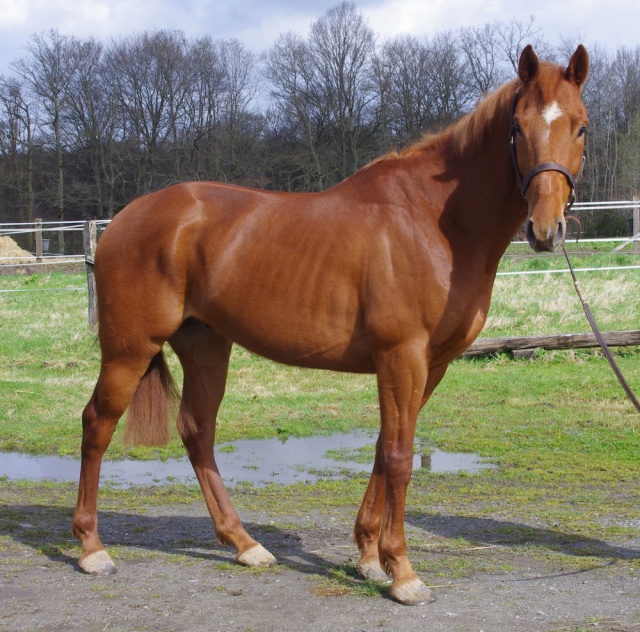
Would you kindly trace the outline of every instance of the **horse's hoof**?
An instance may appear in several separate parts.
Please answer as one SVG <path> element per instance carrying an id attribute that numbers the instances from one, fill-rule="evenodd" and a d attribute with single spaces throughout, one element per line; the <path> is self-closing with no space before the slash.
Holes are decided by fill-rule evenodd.
<path id="1" fill-rule="evenodd" d="M 358 563 L 356 566 L 357 570 L 361 577 L 367 580 L 387 583 L 391 580 L 383 570 L 377 560 L 373 560 L 366 562 Z"/>
<path id="2" fill-rule="evenodd" d="M 236 557 L 236 561 L 240 564 L 251 567 L 268 567 L 277 564 L 276 558 L 260 544 L 257 545 L 246 551 L 242 554 Z"/>
<path id="3" fill-rule="evenodd" d="M 81 556 L 78 563 L 81 570 L 88 574 L 97 575 L 110 575 L 116 573 L 117 569 L 106 550 L 103 549 L 90 554 Z"/>
<path id="4" fill-rule="evenodd" d="M 390 594 L 393 599 L 405 605 L 413 605 L 411 606 L 423 605 L 434 601 L 435 599 L 430 590 L 420 579 L 416 578 L 398 586 L 394 582 L 390 589 Z"/>

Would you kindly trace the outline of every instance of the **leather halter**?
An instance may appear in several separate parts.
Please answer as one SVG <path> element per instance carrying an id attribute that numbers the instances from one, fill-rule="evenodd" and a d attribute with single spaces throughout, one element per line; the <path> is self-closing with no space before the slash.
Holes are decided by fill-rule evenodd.
<path id="1" fill-rule="evenodd" d="M 526 191 L 533 177 L 542 172 L 547 171 L 555 171 L 561 173 L 566 177 L 571 189 L 565 210 L 565 214 L 570 210 L 576 200 L 575 191 L 576 185 L 582 173 L 585 161 L 585 157 L 583 154 L 580 168 L 578 174 L 574 176 L 572 172 L 565 166 L 555 162 L 545 162 L 533 167 L 525 176 L 523 176 L 517 161 L 515 138 L 518 131 L 518 127 L 515 122 L 515 112 L 518 100 L 518 91 L 516 91 L 512 103 L 510 115 L 510 153 L 513 163 L 516 175 L 518 179 L 522 196 L 526 201 Z"/>

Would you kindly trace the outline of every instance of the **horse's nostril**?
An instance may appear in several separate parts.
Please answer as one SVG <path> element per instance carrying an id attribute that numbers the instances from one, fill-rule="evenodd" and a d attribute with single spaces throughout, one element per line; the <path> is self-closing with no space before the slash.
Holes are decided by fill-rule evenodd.
<path id="1" fill-rule="evenodd" d="M 561 244 L 564 240 L 565 234 L 565 223 L 559 220 L 558 224 L 558 228 L 556 233 L 554 237 L 553 243 L 554 247 L 556 247 Z"/>
<path id="2" fill-rule="evenodd" d="M 529 219 L 526 225 L 526 238 L 532 249 L 537 252 L 544 251 L 553 251 L 564 241 L 565 235 L 565 225 L 564 221 L 558 221 L 555 234 L 553 231 L 553 224 L 548 228 L 544 236 L 537 235 L 534 226 L 534 219 Z"/>
<path id="3" fill-rule="evenodd" d="M 526 236 L 527 240 L 532 247 L 536 242 L 536 238 L 534 232 L 533 222 L 534 221 L 530 220 L 527 222 L 526 231 Z"/>

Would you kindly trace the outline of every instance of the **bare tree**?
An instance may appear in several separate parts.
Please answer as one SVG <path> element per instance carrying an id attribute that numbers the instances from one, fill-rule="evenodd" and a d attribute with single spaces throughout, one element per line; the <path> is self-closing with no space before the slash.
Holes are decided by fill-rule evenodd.
<path id="1" fill-rule="evenodd" d="M 323 190 L 327 173 L 320 160 L 320 143 L 328 123 L 329 113 L 314 59 L 308 43 L 294 33 L 287 33 L 280 36 L 266 56 L 266 74 L 271 84 L 271 95 L 278 109 L 289 123 L 288 125 L 291 131 L 298 127 L 312 160 L 310 165 L 303 165 L 306 181 L 303 188 L 308 189 Z M 298 125 L 290 125 L 293 121 Z"/>
<path id="2" fill-rule="evenodd" d="M 37 120 L 37 104 L 28 98 L 23 84 L 19 79 L 0 76 L 0 149 L 9 166 L 3 179 L 5 194 L 0 202 L 0 206 L 7 202 L 18 209 L 15 218 L 26 222 L 34 222 L 35 193 L 34 188 L 34 163 L 35 135 Z M 4 217 L 12 217 L 9 210 Z"/>
<path id="3" fill-rule="evenodd" d="M 640 45 L 634 49 L 625 48 L 625 47 L 618 49 L 615 60 L 613 64 L 613 75 L 618 86 L 618 91 L 621 109 L 620 113 L 622 130 L 627 132 L 636 117 L 640 112 Z"/>
<path id="4" fill-rule="evenodd" d="M 337 144 L 338 172 L 342 179 L 360 166 L 360 149 L 358 141 L 365 125 L 367 109 L 375 97 L 371 65 L 375 43 L 374 33 L 353 3 L 342 2 L 312 24 L 309 40 L 310 51 L 322 86 L 322 91 L 329 107 L 330 119 L 334 127 Z"/>
<path id="5" fill-rule="evenodd" d="M 616 58 L 613 64 L 612 74 L 617 86 L 617 100 L 620 110 L 617 137 L 619 141 L 620 188 L 619 195 L 624 196 L 637 195 L 640 190 L 640 45 L 634 49 L 622 48 L 617 51 Z"/>
<path id="6" fill-rule="evenodd" d="M 110 169 L 106 163 L 112 130 L 111 125 L 113 118 L 110 111 L 110 101 L 103 82 L 102 65 L 103 46 L 92 38 L 82 42 L 78 42 L 73 52 L 75 59 L 72 65 L 73 73 L 68 79 L 67 107 L 63 113 L 62 120 L 69 142 L 69 148 L 77 155 L 76 162 L 82 169 L 82 159 L 88 154 L 88 177 L 76 178 L 75 187 L 78 204 L 91 216 L 100 217 L 112 215 L 113 194 L 109 192 L 106 207 L 103 197 L 103 180 L 111 181 L 104 176 Z M 93 182 L 88 187 L 86 182 Z"/>
<path id="7" fill-rule="evenodd" d="M 500 23 L 500 27 L 496 32 L 499 47 L 502 53 L 502 60 L 510 65 L 511 73 L 511 77 L 517 74 L 519 57 L 522 51 L 526 45 L 531 44 L 540 58 L 550 60 L 554 59 L 554 51 L 535 26 L 535 16 L 530 16 L 528 21 L 524 22 L 514 19 L 506 23 Z"/>
<path id="8" fill-rule="evenodd" d="M 429 48 L 425 42 L 409 36 L 400 36 L 384 44 L 380 58 L 381 64 L 377 67 L 384 70 L 387 84 L 388 115 L 395 140 L 401 144 L 416 139 L 426 128 L 431 123 L 430 119 L 431 113 L 429 104 L 431 99 L 432 81 L 430 65 L 432 61 Z"/>
<path id="9" fill-rule="evenodd" d="M 234 180 L 244 175 L 244 169 L 240 166 L 239 155 L 239 142 L 252 137 L 251 133 L 247 134 L 248 130 L 246 124 L 251 117 L 250 107 L 257 94 L 257 86 L 255 72 L 257 61 L 256 55 L 247 49 L 239 40 L 222 40 L 220 49 L 226 89 L 222 94 L 227 169 L 225 171 L 229 180 Z"/>
<path id="10" fill-rule="evenodd" d="M 194 71 L 185 106 L 184 135 L 193 177 L 200 179 L 208 178 L 217 179 L 221 172 L 220 161 L 221 157 L 217 147 L 222 123 L 224 94 L 227 90 L 227 80 L 222 57 L 221 44 L 208 37 L 197 40 L 190 46 L 187 63 Z"/>
<path id="11" fill-rule="evenodd" d="M 74 52 L 79 40 L 64 36 L 55 30 L 50 30 L 46 34 L 34 35 L 31 42 L 27 47 L 30 57 L 18 61 L 14 66 L 29 88 L 37 97 L 47 117 L 47 123 L 53 131 L 53 143 L 56 159 L 56 187 L 55 206 L 59 220 L 63 222 L 65 214 L 64 171 L 63 159 L 65 148 L 65 140 L 62 133 L 62 117 L 68 104 L 69 86 L 69 79 L 74 73 L 77 60 Z M 59 231 L 59 251 L 64 254 L 64 231 Z"/>
<path id="12" fill-rule="evenodd" d="M 461 116 L 474 102 L 475 95 L 469 89 L 465 81 L 465 66 L 460 54 L 457 41 L 453 33 L 448 31 L 437 34 L 430 43 L 431 57 L 430 69 L 431 89 L 430 101 L 432 124 L 435 128 L 440 128 L 450 123 Z"/>
<path id="13" fill-rule="evenodd" d="M 106 54 L 106 62 L 110 71 L 107 78 L 110 89 L 117 100 L 121 113 L 123 142 L 130 141 L 139 151 L 135 169 L 135 193 L 138 195 L 176 178 L 175 168 L 166 172 L 167 166 L 162 163 L 164 144 L 170 139 L 175 143 L 177 131 L 177 120 L 186 104 L 190 83 L 185 78 L 186 40 L 181 32 L 159 31 L 128 38 L 115 43 Z"/>
<path id="14" fill-rule="evenodd" d="M 271 85 L 271 95 L 279 111 L 290 123 L 290 130 L 297 130 L 300 139 L 307 147 L 312 161 L 304 166 L 306 188 L 321 190 L 328 184 L 344 178 L 360 166 L 366 142 L 374 126 L 377 91 L 373 69 L 374 35 L 353 3 L 342 2 L 312 24 L 309 36 L 305 39 L 294 33 L 282 34 L 266 55 L 266 73 Z"/>
<path id="15" fill-rule="evenodd" d="M 580 193 L 590 200 L 604 195 L 604 199 L 612 199 L 616 179 L 617 161 L 617 130 L 618 108 L 616 96 L 616 88 L 612 73 L 611 59 L 605 50 L 595 46 L 590 49 L 590 77 L 583 90 L 583 98 L 589 112 L 590 123 L 586 141 L 586 152 L 587 158 L 584 175 L 580 187 Z"/>
<path id="16" fill-rule="evenodd" d="M 501 32 L 504 28 L 503 23 L 497 21 L 467 28 L 460 30 L 460 48 L 467 65 L 467 74 L 469 87 L 478 94 L 486 94 L 500 85 L 513 76 L 512 68 L 506 66 Z"/>

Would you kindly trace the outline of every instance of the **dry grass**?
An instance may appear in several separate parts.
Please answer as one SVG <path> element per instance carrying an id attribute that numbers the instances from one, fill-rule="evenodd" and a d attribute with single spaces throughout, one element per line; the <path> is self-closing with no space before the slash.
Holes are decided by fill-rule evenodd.
<path id="1" fill-rule="evenodd" d="M 28 252 L 19 247 L 14 240 L 7 236 L 0 236 L 0 264 L 9 265 L 9 264 L 32 263 L 36 261 L 35 257 Z"/>
<path id="2" fill-rule="evenodd" d="M 487 337 L 588 332 L 589 327 L 581 304 L 569 275 L 551 274 L 528 276 L 501 276 L 496 279 L 489 316 L 482 335 Z M 640 274 L 638 270 L 579 273 L 579 283 L 599 325 L 604 330 L 625 330 L 637 329 L 640 325 Z"/>

